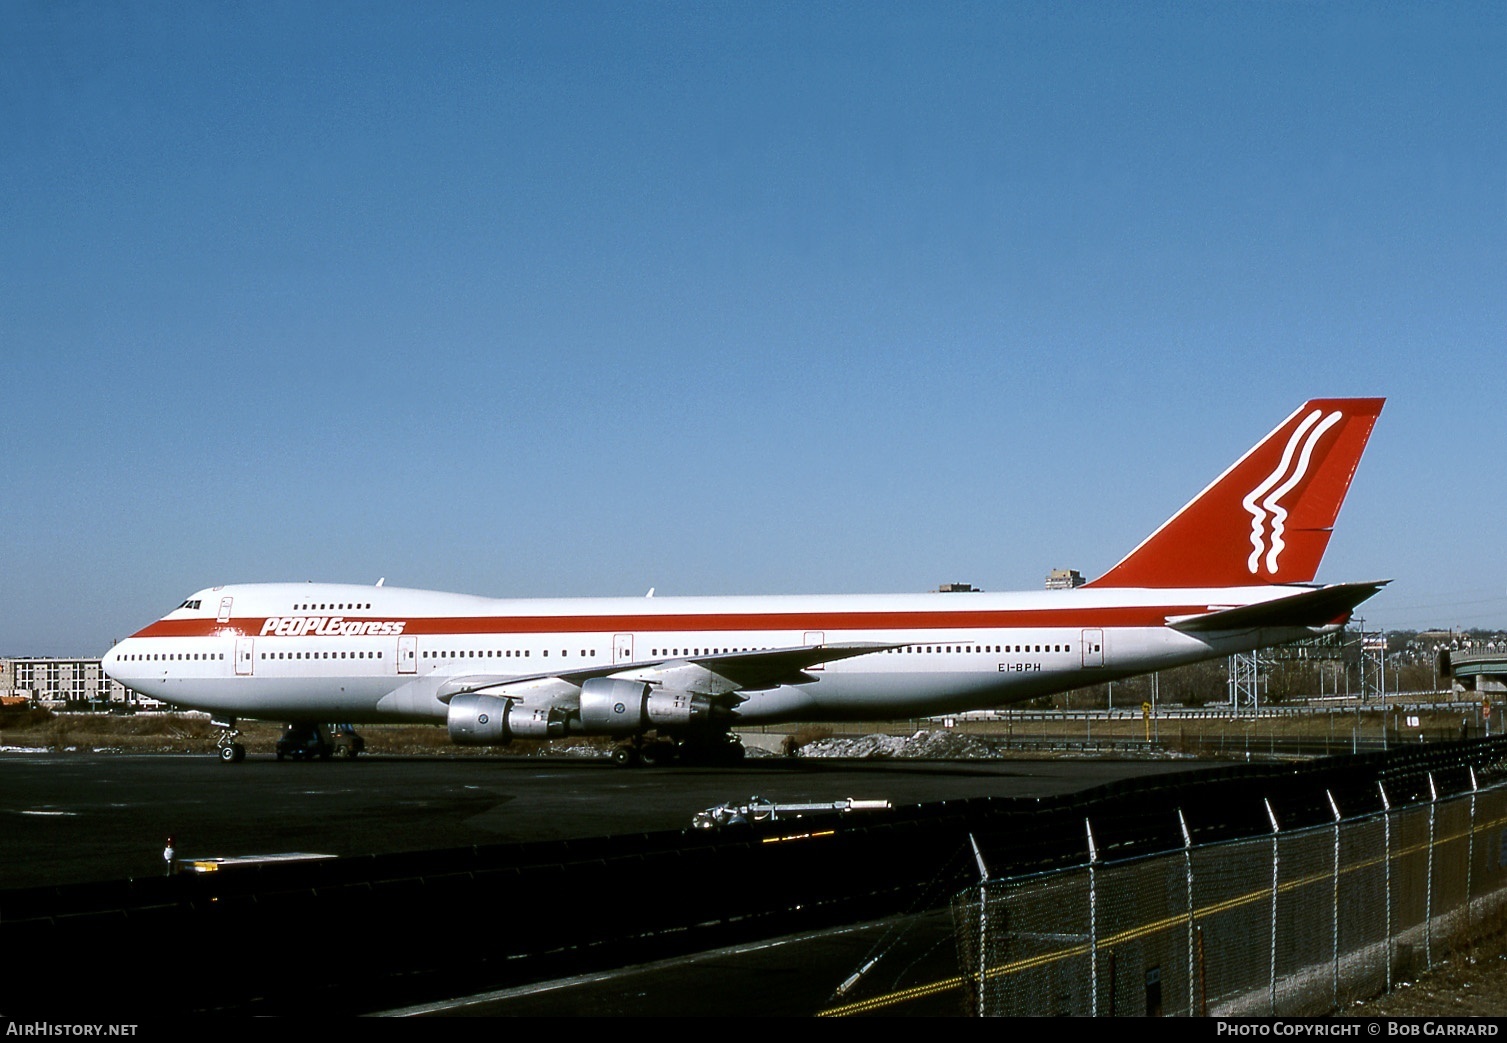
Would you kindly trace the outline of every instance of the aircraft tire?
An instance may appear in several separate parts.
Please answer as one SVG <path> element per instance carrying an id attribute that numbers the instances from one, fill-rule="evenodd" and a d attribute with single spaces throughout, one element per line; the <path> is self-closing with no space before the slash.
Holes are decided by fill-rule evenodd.
<path id="1" fill-rule="evenodd" d="M 648 767 L 659 766 L 671 763 L 675 757 L 675 747 L 670 743 L 661 741 L 653 743 L 645 744 L 640 751 L 640 757 L 643 765 Z"/>

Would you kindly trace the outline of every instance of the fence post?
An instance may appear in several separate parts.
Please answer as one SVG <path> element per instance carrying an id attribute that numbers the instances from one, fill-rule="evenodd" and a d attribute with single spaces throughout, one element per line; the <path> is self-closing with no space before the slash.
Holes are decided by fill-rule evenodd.
<path id="1" fill-rule="evenodd" d="M 981 1018 L 986 1016 L 985 988 L 987 977 L 986 971 L 987 965 L 986 955 L 989 942 L 988 929 L 988 893 L 987 889 L 988 873 L 984 859 L 974 836 L 970 831 L 969 837 L 975 859 L 980 873 L 977 960 L 977 1015 Z"/>
<path id="2" fill-rule="evenodd" d="M 1427 860 L 1425 911 L 1425 968 L 1431 970 L 1434 966 L 1432 956 L 1432 907 L 1436 836 L 1436 815 L 1438 795 L 1433 772 L 1429 772 L 1428 777 L 1430 792 L 1429 819 L 1429 836 Z"/>
<path id="3" fill-rule="evenodd" d="M 1334 820 L 1333 837 L 1332 915 L 1333 989 L 1332 1004 L 1334 1009 L 1338 1010 L 1340 1003 L 1339 995 L 1340 983 L 1340 947 L 1339 943 L 1341 848 L 1341 815 L 1331 790 L 1326 789 L 1326 797 L 1330 805 Z"/>
<path id="4" fill-rule="evenodd" d="M 1385 940 L 1386 990 L 1389 994 L 1393 988 L 1392 888 L 1391 881 L 1392 858 L 1391 853 L 1391 805 L 1383 782 L 1379 779 L 1377 783 L 1383 806 L 1384 838 L 1384 882 L 1386 915 L 1385 924 Z"/>
<path id="5" fill-rule="evenodd" d="M 1097 902 L 1096 879 L 1097 850 L 1090 820 L 1086 817 L 1084 821 L 1086 830 L 1089 858 L 1088 874 L 1089 878 L 1089 946 L 1091 981 L 1091 1008 L 1089 1016 L 1098 1016 L 1098 962 L 1097 939 Z"/>
<path id="6" fill-rule="evenodd" d="M 1469 809 L 1469 822 L 1467 867 L 1465 893 L 1465 923 L 1467 943 L 1474 947 L 1475 938 L 1472 924 L 1473 916 L 1473 881 L 1474 839 L 1476 827 L 1476 806 L 1479 787 L 1474 765 L 1469 767 L 1471 790 Z"/>
<path id="7" fill-rule="evenodd" d="M 1207 975 L 1203 933 L 1201 927 L 1197 931 L 1198 959 L 1199 975 L 1199 1004 L 1197 1016 L 1202 1017 L 1208 1017 L 1207 986 Z"/>
<path id="8" fill-rule="evenodd" d="M 1277 941 L 1279 878 L 1279 826 L 1269 798 L 1262 798 L 1272 828 L 1270 936 L 1269 983 L 1269 994 L 1272 1016 L 1277 1015 Z"/>
<path id="9" fill-rule="evenodd" d="M 1188 1000 L 1187 1010 L 1188 1016 L 1194 1016 L 1198 1013 L 1195 990 L 1195 907 L 1193 867 L 1191 855 L 1192 849 L 1192 838 L 1183 812 L 1180 807 L 1177 811 L 1178 820 L 1184 841 L 1184 858 L 1187 905 L 1187 922 Z"/>

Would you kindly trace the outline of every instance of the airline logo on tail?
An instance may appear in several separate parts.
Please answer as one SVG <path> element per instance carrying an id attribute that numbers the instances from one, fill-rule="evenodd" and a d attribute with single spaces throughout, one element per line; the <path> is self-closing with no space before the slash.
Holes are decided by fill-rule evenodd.
<path id="1" fill-rule="evenodd" d="M 1344 417 L 1338 409 L 1325 416 L 1322 410 L 1313 410 L 1297 427 L 1288 440 L 1278 466 L 1255 488 L 1241 502 L 1251 516 L 1251 543 L 1253 548 L 1247 563 L 1248 571 L 1253 575 L 1258 573 L 1264 551 L 1266 572 L 1277 575 L 1280 555 L 1286 545 L 1283 538 L 1288 511 L 1281 502 L 1306 476 L 1316 446 L 1325 433 Z M 1265 529 L 1267 517 L 1271 520 L 1269 541 Z"/>
<path id="2" fill-rule="evenodd" d="M 1383 402 L 1381 398 L 1325 398 L 1305 402 L 1210 485 L 1090 587 L 1234 587 L 1252 583 L 1309 583 L 1314 580 L 1337 516 Z"/>

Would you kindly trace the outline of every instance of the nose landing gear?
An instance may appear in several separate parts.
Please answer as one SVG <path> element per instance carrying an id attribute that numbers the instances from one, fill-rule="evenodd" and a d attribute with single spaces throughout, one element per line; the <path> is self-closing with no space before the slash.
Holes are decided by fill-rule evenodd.
<path id="1" fill-rule="evenodd" d="M 239 764 L 245 759 L 245 747 L 236 740 L 240 734 L 240 730 L 236 726 L 236 720 L 232 719 L 224 722 L 212 720 L 212 724 L 220 728 L 221 732 L 216 742 L 216 752 L 221 763 L 230 764 Z"/>

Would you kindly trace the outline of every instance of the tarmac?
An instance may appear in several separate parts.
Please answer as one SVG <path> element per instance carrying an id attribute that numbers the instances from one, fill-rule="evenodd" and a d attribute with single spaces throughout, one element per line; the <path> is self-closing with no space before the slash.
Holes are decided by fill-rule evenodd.
<path id="1" fill-rule="evenodd" d="M 1205 761 L 856 760 L 751 756 L 737 767 L 622 768 L 603 757 L 365 755 L 353 761 L 278 761 L 269 753 L 252 753 L 242 764 L 226 765 L 209 754 L 0 751 L 0 891 L 163 875 L 169 837 L 174 861 L 300 855 L 355 855 L 438 850 L 512 842 L 687 830 L 696 811 L 757 796 L 785 804 L 884 799 L 897 806 L 986 796 L 1039 797 L 1078 792 L 1132 777 L 1207 768 Z M 881 1005 L 853 1012 L 890 1016 L 964 1016 L 951 919 L 943 910 L 857 924 L 478 995 L 454 995 L 424 1005 L 369 1013 L 424 1017 L 571 1016 L 808 1016 L 847 1012 L 847 995 L 887 996 Z M 843 982 L 861 975 L 861 986 L 845 996 Z"/>
<path id="2" fill-rule="evenodd" d="M 621 768 L 601 758 L 363 756 L 352 762 L 278 762 L 269 754 L 252 754 L 236 766 L 202 755 L 0 751 L 0 889 L 124 879 L 165 873 L 163 853 L 171 837 L 176 858 L 240 857 L 295 852 L 341 856 L 686 829 L 696 811 L 754 796 L 790 803 L 882 798 L 898 805 L 988 796 L 1035 797 L 1082 791 L 1120 779 L 1207 767 L 1207 763 L 1090 760 L 864 761 L 752 756 L 737 768 Z"/>

